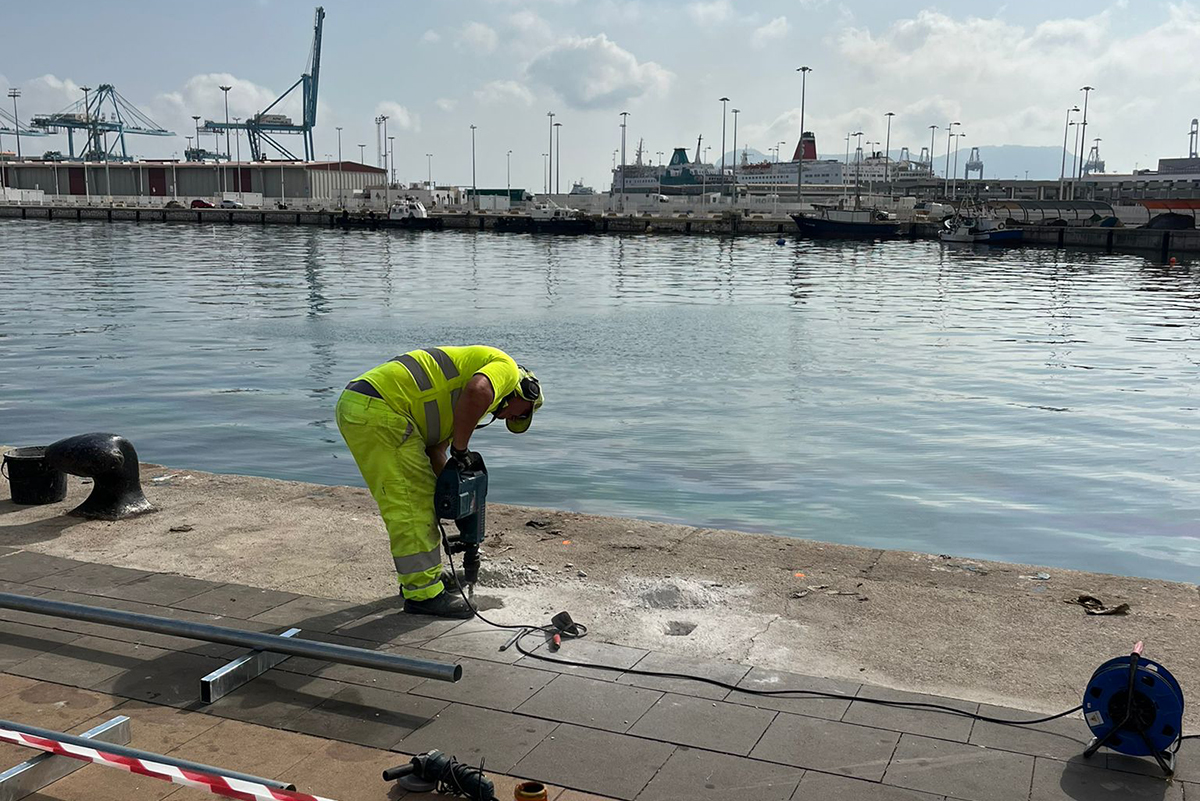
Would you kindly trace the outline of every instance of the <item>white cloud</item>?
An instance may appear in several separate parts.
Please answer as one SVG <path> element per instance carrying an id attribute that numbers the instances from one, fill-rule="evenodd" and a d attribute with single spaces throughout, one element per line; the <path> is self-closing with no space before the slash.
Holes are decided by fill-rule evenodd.
<path id="1" fill-rule="evenodd" d="M 435 106 L 442 111 L 447 112 L 451 112 L 456 108 L 458 101 L 448 98 L 438 98 L 435 102 Z"/>
<path id="2" fill-rule="evenodd" d="M 392 101 L 382 101 L 375 106 L 375 116 L 386 115 L 388 118 L 389 132 L 393 130 L 399 130 L 417 132 L 421 128 L 419 115 L 409 110 L 398 102 Z"/>
<path id="3" fill-rule="evenodd" d="M 473 21 L 464 26 L 455 44 L 460 50 L 483 54 L 488 54 L 496 49 L 498 42 L 498 35 L 492 28 L 482 23 Z"/>
<path id="4" fill-rule="evenodd" d="M 426 31 L 421 37 L 421 41 L 427 43 L 436 43 L 440 42 L 442 38 L 441 35 L 434 30 L 431 29 Z"/>
<path id="5" fill-rule="evenodd" d="M 655 62 L 639 62 L 636 57 L 602 35 L 583 38 L 571 37 L 541 52 L 529 65 L 528 73 L 531 78 L 551 88 L 569 105 L 578 109 L 614 108 L 641 96 L 659 94 L 667 89 L 675 75 Z"/>
<path id="6" fill-rule="evenodd" d="M 791 29 L 786 16 L 779 16 L 758 28 L 752 33 L 751 40 L 756 47 L 762 47 L 772 42 L 785 38 Z"/>
<path id="7" fill-rule="evenodd" d="M 534 97 L 532 92 L 525 86 L 514 80 L 498 80 L 487 83 L 474 92 L 475 99 L 483 105 L 501 105 L 517 103 L 527 106 L 533 103 Z"/>
<path id="8" fill-rule="evenodd" d="M 709 26 L 724 23 L 733 17 L 733 9 L 730 0 L 709 0 L 705 2 L 694 2 L 689 4 L 687 8 L 689 14 L 698 25 Z"/>

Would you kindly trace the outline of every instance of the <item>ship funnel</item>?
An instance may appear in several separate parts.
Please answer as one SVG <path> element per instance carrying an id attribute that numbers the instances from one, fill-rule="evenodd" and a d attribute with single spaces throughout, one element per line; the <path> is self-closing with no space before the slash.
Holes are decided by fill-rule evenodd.
<path id="1" fill-rule="evenodd" d="M 799 160 L 803 151 L 803 160 L 815 161 L 817 157 L 815 134 L 806 130 L 802 135 L 792 159 L 794 161 Z"/>

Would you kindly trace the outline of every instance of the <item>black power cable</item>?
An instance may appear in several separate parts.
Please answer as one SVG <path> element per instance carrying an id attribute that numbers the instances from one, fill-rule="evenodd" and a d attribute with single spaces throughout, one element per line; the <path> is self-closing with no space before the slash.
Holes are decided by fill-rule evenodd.
<path id="1" fill-rule="evenodd" d="M 892 707 L 930 710 L 952 714 L 976 720 L 1014 726 L 1034 725 L 1065 717 L 1081 710 L 1082 704 L 1057 714 L 1034 719 L 1017 721 L 1000 719 L 939 704 L 853 697 L 823 691 L 800 689 L 764 690 L 741 687 L 715 679 L 687 674 L 662 671 L 653 671 L 553 658 L 525 649 L 522 644 L 523 639 L 533 633 L 553 634 L 559 631 L 555 626 L 544 626 L 501 624 L 489 620 L 481 614 L 468 597 L 460 582 L 456 582 L 461 596 L 476 617 L 489 626 L 505 630 L 521 630 L 514 642 L 515 647 L 522 655 L 548 663 L 658 678 L 683 679 L 707 684 L 731 691 L 758 696 L 806 696 L 860 702 Z M 451 571 L 457 575 L 452 554 L 447 550 Z M 1181 739 L 1188 739 L 1199 735 L 1192 735 Z"/>

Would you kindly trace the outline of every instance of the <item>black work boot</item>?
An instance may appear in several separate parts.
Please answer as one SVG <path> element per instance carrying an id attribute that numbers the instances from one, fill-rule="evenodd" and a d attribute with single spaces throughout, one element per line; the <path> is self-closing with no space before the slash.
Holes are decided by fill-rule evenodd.
<path id="1" fill-rule="evenodd" d="M 468 619 L 474 616 L 472 609 L 459 594 L 445 591 L 432 598 L 421 600 L 404 599 L 404 611 L 408 613 L 454 619 Z"/>
<path id="2" fill-rule="evenodd" d="M 448 568 L 443 567 L 440 578 L 446 590 L 454 592 L 457 596 L 457 592 L 459 585 L 456 574 Z"/>

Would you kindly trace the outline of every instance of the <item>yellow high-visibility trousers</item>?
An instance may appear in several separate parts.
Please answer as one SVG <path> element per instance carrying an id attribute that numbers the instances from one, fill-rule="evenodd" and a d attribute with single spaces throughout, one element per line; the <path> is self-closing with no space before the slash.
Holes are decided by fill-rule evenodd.
<path id="1" fill-rule="evenodd" d="M 396 412 L 382 400 L 351 391 L 342 391 L 336 406 L 337 425 L 378 507 L 388 532 L 392 554 L 403 597 L 421 601 L 442 593 L 440 535 L 433 500 L 436 480 L 423 441 L 412 420 Z"/>

